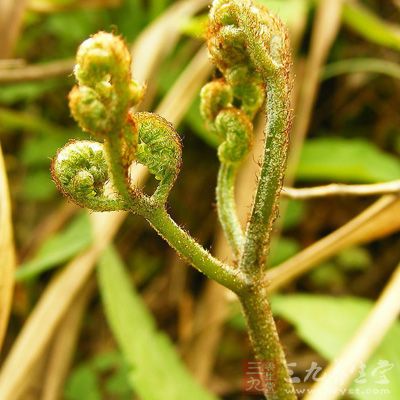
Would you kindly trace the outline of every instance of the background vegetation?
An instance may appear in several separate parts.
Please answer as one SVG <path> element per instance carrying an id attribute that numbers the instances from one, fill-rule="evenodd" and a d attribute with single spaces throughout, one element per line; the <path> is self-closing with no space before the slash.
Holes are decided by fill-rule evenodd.
<path id="1" fill-rule="evenodd" d="M 30 0 L 5 3 L 0 19 L 0 137 L 8 182 L 0 178 L 0 266 L 5 283 L 1 290 L 2 314 L 6 314 L 12 275 L 15 279 L 10 318 L 3 346 L 0 391 L 0 399 L 166 399 L 254 399 L 242 391 L 244 361 L 253 358 L 239 309 L 225 290 L 186 266 L 140 217 L 86 213 L 67 202 L 57 191 L 49 173 L 50 158 L 70 138 L 84 137 L 70 116 L 66 96 L 74 83 L 71 75 L 74 54 L 80 42 L 99 30 L 118 32 L 132 45 L 135 77 L 147 82 L 149 90 L 143 106 L 173 120 L 184 140 L 183 167 L 168 204 L 175 218 L 222 260 L 230 258 L 220 233 L 214 203 L 218 164 L 214 139 L 206 132 L 198 110 L 198 91 L 211 72 L 204 49 L 206 1 L 188 1 L 177 4 L 168 0 Z M 352 184 L 388 182 L 400 179 L 400 83 L 400 25 L 400 3 L 396 1 L 263 0 L 288 24 L 293 47 L 295 82 L 293 97 L 295 115 L 287 179 L 287 186 L 313 186 L 336 182 Z M 314 382 L 304 379 L 313 360 L 322 368 L 338 355 L 370 311 L 400 261 L 400 199 L 393 195 L 362 197 L 346 196 L 284 201 L 269 262 L 271 269 L 271 290 L 281 290 L 271 298 L 282 340 L 300 389 L 309 387 Z M 367 362 L 365 373 L 368 378 L 381 359 L 394 365 L 387 373 L 389 394 L 381 398 L 400 399 L 400 323 L 396 321 Z M 242 217 L 246 219 L 257 166 L 257 146 L 241 176 L 238 194 Z M 377 399 L 366 392 L 377 387 L 371 378 L 347 397 Z"/>

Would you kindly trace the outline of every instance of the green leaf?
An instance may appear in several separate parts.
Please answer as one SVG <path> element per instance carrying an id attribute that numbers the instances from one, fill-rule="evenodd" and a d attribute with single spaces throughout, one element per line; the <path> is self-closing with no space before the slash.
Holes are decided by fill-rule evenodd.
<path id="1" fill-rule="evenodd" d="M 67 400 L 77 400 L 86 399 L 98 400 L 106 398 L 122 400 L 131 400 L 133 395 L 128 379 L 128 368 L 122 354 L 115 351 L 108 351 L 96 355 L 92 358 L 79 364 L 74 368 L 69 376 L 65 385 L 64 396 Z"/>
<path id="2" fill-rule="evenodd" d="M 145 6 L 143 0 L 123 0 L 119 8 L 111 9 L 109 12 L 111 16 L 112 24 L 118 27 L 118 31 L 129 41 L 133 41 L 140 31 L 146 26 L 149 21 L 149 13 L 145 10 Z M 133 60 L 134 64 L 137 60 Z"/>
<path id="3" fill-rule="evenodd" d="M 34 82 L 27 82 L 12 84 L 2 85 L 0 93 L 0 104 L 11 105 L 21 101 L 26 102 L 30 102 L 39 98 L 50 91 L 54 91 L 65 83 L 61 80 L 56 80 L 51 80 L 42 81 Z"/>
<path id="4" fill-rule="evenodd" d="M 102 398 L 101 393 L 99 387 L 99 382 L 96 375 L 95 371 L 88 365 L 85 364 L 75 369 L 73 373 L 66 383 L 65 392 L 64 392 L 66 400 L 79 400 L 83 399 L 88 400 L 101 400 Z"/>
<path id="5" fill-rule="evenodd" d="M 70 225 L 63 231 L 53 236 L 46 241 L 39 250 L 35 257 L 31 260 L 21 265 L 16 271 L 15 278 L 19 281 L 31 279 L 37 275 L 69 260 L 78 253 L 89 246 L 92 240 L 91 224 L 87 213 L 82 213 L 74 219 Z"/>
<path id="6" fill-rule="evenodd" d="M 94 356 L 90 361 L 90 366 L 97 372 L 105 372 L 108 370 L 116 368 L 116 367 L 120 368 L 124 365 L 124 360 L 120 352 L 114 351 L 109 351 L 107 352 L 103 352 Z"/>
<path id="7" fill-rule="evenodd" d="M 26 133 L 34 133 L 42 136 L 46 136 L 50 137 L 54 135 L 57 137 L 75 138 L 83 135 L 76 129 L 68 129 L 52 123 L 37 115 L 27 112 L 22 112 L 4 108 L 0 108 L 0 128 L 2 133 L 3 129 L 6 132 L 18 130 L 23 130 L 28 132 Z"/>
<path id="8" fill-rule="evenodd" d="M 115 396 L 116 399 L 121 400 L 125 399 L 127 400 L 131 400 L 133 396 L 132 395 L 132 391 L 130 383 L 128 377 L 129 372 L 128 367 L 124 369 L 120 368 L 111 376 L 107 380 L 105 386 L 106 391 L 111 395 Z"/>
<path id="9" fill-rule="evenodd" d="M 309 0 L 258 0 L 258 2 L 264 4 L 273 12 L 284 22 L 290 27 L 296 24 L 299 19 L 303 15 L 307 12 L 312 2 Z"/>
<path id="10" fill-rule="evenodd" d="M 355 2 L 345 2 L 343 8 L 343 15 L 342 13 L 343 22 L 363 37 L 372 42 L 384 46 L 398 50 L 400 50 L 400 27 L 390 23 L 380 18 L 367 8 Z"/>
<path id="11" fill-rule="evenodd" d="M 299 336 L 308 344 L 328 360 L 333 360 L 345 346 L 355 333 L 373 307 L 373 303 L 369 300 L 353 297 L 339 298 L 327 296 L 296 294 L 298 295 L 272 296 L 272 308 L 275 314 L 285 319 L 294 325 Z M 396 400 L 400 398 L 400 349 L 400 323 L 396 322 L 389 331 L 380 345 L 366 364 L 366 383 L 353 383 L 350 394 L 354 397 L 360 399 L 377 399 L 381 397 L 371 397 L 371 393 L 384 389 L 391 393 L 382 397 L 388 400 Z M 378 384 L 371 372 L 383 361 L 388 361 L 393 367 L 386 374 L 389 384 Z"/>
<path id="12" fill-rule="evenodd" d="M 41 169 L 37 170 L 31 170 L 25 178 L 23 184 L 23 190 L 22 194 L 26 200 L 37 201 L 42 201 L 47 200 L 57 193 L 55 184 L 51 179 L 49 169 Z"/>
<path id="13" fill-rule="evenodd" d="M 339 252 L 336 257 L 336 260 L 340 268 L 345 271 L 365 271 L 372 263 L 371 256 L 367 249 L 359 246 L 351 246 Z"/>
<path id="14" fill-rule="evenodd" d="M 328 289 L 339 290 L 344 288 L 346 283 L 346 277 L 343 271 L 335 262 L 331 261 L 327 261 L 321 264 L 320 264 L 309 273 L 310 282 L 319 289 L 327 290 Z"/>
<path id="15" fill-rule="evenodd" d="M 41 26 L 41 34 L 49 34 L 58 39 L 59 46 L 56 50 L 59 54 L 59 56 L 67 56 L 71 54 L 78 45 L 81 42 L 92 34 L 100 29 L 108 28 L 109 27 L 106 10 L 100 8 L 92 10 L 82 8 L 77 10 L 68 10 L 50 14 L 47 17 Z M 74 29 L 70 29 L 73 25 Z"/>
<path id="16" fill-rule="evenodd" d="M 130 379 L 134 389 L 142 400 L 186 400 L 189 396 L 191 400 L 216 400 L 214 396 L 208 393 L 197 384 L 183 365 L 168 337 L 157 330 L 155 323 L 138 294 L 134 291 L 123 265 L 115 250 L 109 248 L 104 254 L 99 263 L 98 272 L 99 285 L 107 319 L 109 324 L 125 358 L 131 368 Z"/>
<path id="17" fill-rule="evenodd" d="M 129 371 L 127 364 L 121 353 L 115 351 L 98 354 L 92 359 L 89 364 L 97 373 L 102 375 L 101 379 L 103 382 L 105 377 L 105 391 L 111 395 L 115 395 L 118 400 L 128 399 L 132 399 L 132 389 L 128 379 Z"/>
<path id="18" fill-rule="evenodd" d="M 300 250 L 300 246 L 296 240 L 282 237 L 280 237 L 277 241 L 272 243 L 271 248 L 270 255 L 267 261 L 269 266 L 272 267 L 277 265 L 285 261 L 294 255 Z"/>
<path id="19" fill-rule="evenodd" d="M 169 5 L 171 1 L 169 0 L 150 0 L 150 4 L 149 9 L 150 18 L 153 19 L 159 16 Z"/>
<path id="20" fill-rule="evenodd" d="M 197 39 L 201 39 L 206 37 L 208 22 L 208 14 L 200 14 L 202 15 L 191 17 L 185 22 L 183 24 L 181 28 L 181 32 L 186 35 Z"/>
<path id="21" fill-rule="evenodd" d="M 211 147 L 217 148 L 221 141 L 215 134 L 213 134 L 206 128 L 204 119 L 201 117 L 199 109 L 200 105 L 200 96 L 197 96 L 187 112 L 185 116 L 185 122 L 194 133 L 201 139 Z"/>
<path id="22" fill-rule="evenodd" d="M 371 58 L 352 58 L 331 63 L 326 65 L 323 70 L 321 75 L 321 79 L 324 80 L 343 74 L 362 73 L 367 73 L 382 74 L 396 79 L 400 79 L 400 66 L 396 63 L 387 60 Z"/>
<path id="23" fill-rule="evenodd" d="M 21 160 L 25 165 L 30 167 L 35 166 L 46 166 L 49 170 L 51 157 L 54 157 L 58 149 L 62 147 L 71 137 L 69 131 L 64 134 L 40 135 L 28 139 L 24 143 L 19 155 Z"/>
<path id="24" fill-rule="evenodd" d="M 306 208 L 306 204 L 304 201 L 294 200 L 288 200 L 286 209 L 282 223 L 283 230 L 288 230 L 296 227 L 301 221 L 304 215 Z"/>
<path id="25" fill-rule="evenodd" d="M 73 370 L 69 376 L 65 386 L 64 397 L 68 400 L 73 400 L 90 399 L 94 400 L 108 398 L 123 400 L 130 400 L 133 396 L 132 390 L 128 381 L 128 369 L 125 361 L 123 357 L 119 352 L 113 351 L 99 353 L 89 360 L 79 364 Z"/>
<path id="26" fill-rule="evenodd" d="M 346 139 L 335 137 L 306 140 L 304 145 L 297 173 L 297 179 L 305 181 L 330 181 L 353 182 L 370 183 L 395 180 L 400 178 L 400 163 L 399 159 L 382 151 L 371 143 L 361 139 Z"/>

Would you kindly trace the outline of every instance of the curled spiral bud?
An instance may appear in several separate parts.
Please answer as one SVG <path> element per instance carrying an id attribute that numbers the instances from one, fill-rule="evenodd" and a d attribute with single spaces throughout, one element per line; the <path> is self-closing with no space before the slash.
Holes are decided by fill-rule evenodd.
<path id="1" fill-rule="evenodd" d="M 120 37 L 104 32 L 99 32 L 81 44 L 77 53 L 77 62 L 74 71 L 78 84 L 71 92 L 69 97 L 71 113 L 82 129 L 100 138 L 104 139 L 113 132 L 118 130 L 124 120 L 128 109 L 138 103 L 143 95 L 143 88 L 136 82 L 131 79 L 131 56 L 124 42 Z"/>
<path id="2" fill-rule="evenodd" d="M 245 49 L 245 38 L 241 30 L 233 25 L 228 25 L 219 27 L 218 31 L 213 32 L 213 35 L 209 35 L 208 45 L 209 51 L 219 68 L 223 70 L 232 65 L 246 62 L 247 55 Z"/>
<path id="3" fill-rule="evenodd" d="M 107 111 L 105 105 L 103 104 L 95 90 L 86 86 L 82 86 L 80 87 L 76 86 L 70 91 L 69 98 L 71 111 L 74 118 L 79 124 L 83 130 L 90 132 L 95 132 L 99 135 L 104 135 L 110 127 L 107 118 Z"/>
<path id="4" fill-rule="evenodd" d="M 257 4 L 250 0 L 230 0 L 222 1 L 218 0 L 213 2 L 210 31 L 217 32 L 225 26 L 218 18 L 220 12 L 219 8 L 223 7 L 223 3 L 230 3 L 229 10 L 234 26 L 241 31 L 244 38 L 247 56 L 250 65 L 259 72 L 264 80 L 275 79 L 276 75 L 280 75 L 285 78 L 288 78 L 291 60 L 290 59 L 290 49 L 287 30 L 282 21 L 269 11 L 267 7 Z"/>
<path id="5" fill-rule="evenodd" d="M 209 14 L 208 41 L 208 49 L 213 61 L 222 72 L 226 69 L 234 65 L 240 64 L 245 64 L 247 56 L 245 46 L 245 38 L 242 31 L 238 27 L 237 19 L 234 14 L 233 3 L 228 0 L 214 0 Z"/>
<path id="6" fill-rule="evenodd" d="M 215 118 L 221 110 L 228 107 L 232 105 L 233 100 L 233 96 L 232 87 L 228 84 L 222 79 L 218 79 L 210 82 L 203 86 L 201 90 L 200 96 L 201 100 L 200 111 L 203 118 L 209 123 L 214 123 Z"/>
<path id="7" fill-rule="evenodd" d="M 144 112 L 137 113 L 130 111 L 128 115 L 129 122 L 135 135 L 137 135 L 138 141 L 136 156 L 136 160 L 147 167 L 152 175 L 160 182 L 152 197 L 155 203 L 160 204 L 164 204 L 180 170 L 182 154 L 182 146 L 179 136 L 176 132 L 171 124 L 163 118 L 155 114 Z"/>
<path id="8" fill-rule="evenodd" d="M 246 65 L 237 65 L 226 70 L 226 80 L 232 87 L 234 99 L 239 100 L 241 108 L 252 120 L 264 102 L 266 86 L 263 82 L 259 74 L 252 68 Z"/>
<path id="9" fill-rule="evenodd" d="M 83 42 L 78 49 L 76 60 L 77 64 L 74 72 L 79 84 L 91 86 L 95 86 L 100 82 L 105 82 L 112 78 L 118 81 L 125 82 L 130 78 L 130 70 L 131 58 L 128 50 L 125 44 L 121 38 L 109 33 L 103 32 L 99 32 Z"/>
<path id="10" fill-rule="evenodd" d="M 230 140 L 219 151 L 221 161 L 225 158 L 223 148 L 231 148 L 231 144 L 236 142 L 232 136 L 235 132 L 248 132 L 251 122 L 264 103 L 266 95 L 267 85 L 274 83 L 272 77 L 280 76 L 287 80 L 290 63 L 286 31 L 280 20 L 275 17 L 264 7 L 260 5 L 255 5 L 251 0 L 214 0 L 210 12 L 208 38 L 208 47 L 212 60 L 224 77 L 205 85 L 202 91 L 201 100 L 201 113 L 211 131 Z M 238 121 L 239 126 L 236 131 L 228 121 Z M 222 126 L 229 126 L 230 132 L 222 132 Z M 248 140 L 247 145 L 243 147 L 248 149 L 252 140 Z M 241 144 L 241 138 L 237 138 L 237 142 Z M 221 110 L 229 109 L 220 115 Z M 236 160 L 244 158 L 237 155 Z M 240 149 L 237 154 L 242 154 Z"/>
<path id="11" fill-rule="evenodd" d="M 104 150 L 102 144 L 91 141 L 71 141 L 59 150 L 52 162 L 52 173 L 53 179 L 60 191 L 77 204 L 83 207 L 98 211 L 103 211 L 123 209 L 124 207 L 120 200 L 116 196 L 112 196 L 112 192 L 111 188 L 107 186 L 109 182 L 109 173 Z"/>
<path id="12" fill-rule="evenodd" d="M 129 51 L 121 38 L 105 32 L 100 32 L 83 42 L 77 53 L 77 64 L 74 71 L 79 84 L 70 92 L 70 104 L 71 112 L 82 128 L 96 136 L 102 143 L 84 141 L 70 143 L 60 150 L 53 162 L 53 177 L 60 190 L 78 204 L 96 210 L 128 209 L 138 213 L 148 213 L 152 208 L 164 205 L 179 171 L 181 160 L 181 145 L 179 137 L 170 123 L 158 116 L 150 113 L 135 113 L 132 108 L 141 98 L 144 90 L 139 84 L 131 79 L 131 59 Z M 160 183 L 151 197 L 132 187 L 130 168 L 134 161 L 144 164 Z"/>
<path id="13" fill-rule="evenodd" d="M 251 148 L 253 139 L 253 126 L 247 115 L 242 111 L 232 107 L 223 110 L 219 113 L 215 121 L 216 128 L 220 135 L 224 135 L 225 139 L 218 149 L 218 155 L 221 163 L 237 163 L 242 161 L 249 152 Z"/>
<path id="14" fill-rule="evenodd" d="M 250 65 L 262 75 L 263 80 L 280 72 L 287 76 L 290 65 L 290 56 L 287 32 L 285 27 L 279 18 L 275 17 L 267 8 L 262 5 L 254 3 L 250 0 L 214 0 L 210 11 L 209 36 L 208 44 L 211 57 L 219 69 L 225 74 L 225 70 L 239 64 Z M 239 48 L 242 52 L 242 59 L 236 54 Z"/>
<path id="15" fill-rule="evenodd" d="M 217 188 L 217 202 L 221 221 L 227 236 L 233 248 L 240 257 L 239 267 L 256 277 L 263 270 L 271 236 L 272 226 L 277 215 L 279 195 L 281 190 L 286 163 L 292 115 L 290 96 L 292 85 L 290 74 L 291 61 L 288 34 L 284 24 L 265 7 L 252 0 L 214 0 L 210 10 L 208 47 L 212 60 L 220 71 L 224 79 L 232 88 L 234 99 L 232 103 L 238 113 L 221 111 L 216 118 L 215 125 L 219 131 L 226 130 L 226 139 L 217 152 L 222 163 Z M 237 165 L 222 165 L 230 161 L 241 160 L 242 155 L 246 150 L 246 138 L 250 138 L 251 121 L 266 97 L 266 117 L 264 149 L 251 215 L 247 225 L 245 237 L 243 242 L 242 229 L 235 214 L 234 191 L 234 173 L 238 170 Z M 236 55 L 240 48 L 242 52 L 242 57 Z"/>
<path id="16" fill-rule="evenodd" d="M 214 19 L 215 23 L 219 24 L 223 26 L 230 25 L 237 25 L 237 21 L 233 13 L 232 3 L 228 0 L 214 0 L 212 7 L 214 7 L 210 11 L 210 18 Z"/>

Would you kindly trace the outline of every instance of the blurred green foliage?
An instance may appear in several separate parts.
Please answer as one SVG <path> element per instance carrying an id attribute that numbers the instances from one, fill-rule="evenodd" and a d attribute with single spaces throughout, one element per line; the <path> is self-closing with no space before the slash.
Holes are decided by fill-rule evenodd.
<path id="1" fill-rule="evenodd" d="M 292 323 L 300 337 L 310 346 L 328 360 L 333 360 L 353 336 L 358 328 L 365 319 L 373 307 L 373 302 L 368 300 L 354 297 L 348 297 L 340 298 L 336 297 L 302 294 L 272 296 L 272 308 L 274 313 Z M 398 378 L 400 371 L 400 323 L 396 322 L 389 331 L 382 342 L 367 362 L 363 382 L 353 383 L 349 390 L 352 397 L 363 400 L 371 400 L 371 394 L 380 389 L 387 389 L 388 393 L 381 395 L 380 393 L 374 394 L 374 398 L 384 398 L 392 400 L 400 398 L 400 382 Z M 383 379 L 379 372 L 373 369 L 378 369 L 382 362 L 391 365 L 384 374 L 387 379 L 386 384 L 377 384 L 376 380 Z M 362 365 L 353 365 L 358 372 L 362 372 Z M 357 374 L 357 379 L 361 376 Z"/>
<path id="2" fill-rule="evenodd" d="M 34 257 L 29 261 L 20 265 L 16 272 L 15 277 L 17 281 L 31 279 L 36 276 L 67 261 L 81 251 L 88 247 L 92 241 L 92 234 L 90 221 L 87 213 L 81 212 L 74 219 L 64 230 L 52 236 L 42 244 Z"/>
<path id="3" fill-rule="evenodd" d="M 117 398 L 120 400 L 127 400 L 132 399 L 133 392 L 128 380 L 128 366 L 120 353 L 114 352 L 105 352 L 97 355 L 88 361 L 78 364 L 70 375 L 66 383 L 64 390 L 64 395 L 66 400 L 100 400 L 105 398 Z"/>
<path id="4" fill-rule="evenodd" d="M 157 330 L 153 318 L 143 303 L 140 297 L 134 290 L 120 258 L 114 248 L 109 248 L 102 257 L 99 263 L 98 269 L 99 287 L 109 325 L 129 367 L 129 380 L 136 393 L 144 400 L 186 400 L 189 393 L 192 400 L 216 400 L 215 396 L 209 394 L 197 384 L 183 364 L 169 339 L 166 335 Z"/>
<path id="5" fill-rule="evenodd" d="M 400 160 L 396 157 L 383 152 L 379 148 L 369 141 L 362 139 L 347 139 L 336 137 L 323 137 L 316 139 L 310 139 L 304 144 L 299 165 L 297 172 L 297 178 L 304 181 L 318 181 L 357 182 L 370 183 L 395 180 L 400 178 Z"/>
<path id="6" fill-rule="evenodd" d="M 180 361 L 170 340 L 156 329 L 154 320 L 131 285 L 132 279 L 146 285 L 164 266 L 159 256 L 152 257 L 143 250 L 127 256 L 132 274 L 128 274 L 114 250 L 108 250 L 97 269 L 107 320 L 122 353 L 101 353 L 78 363 L 73 368 L 65 389 L 65 398 L 69 400 L 112 398 L 123 400 L 130 398 L 136 393 L 145 400 L 187 398 L 186 392 L 194 393 L 190 398 L 208 399 L 214 398 L 196 385 Z M 58 148 L 70 138 L 79 138 L 81 134 L 69 115 L 66 96 L 74 81 L 69 76 L 41 81 L 2 85 L 0 92 L 0 139 L 9 145 L 23 183 L 12 187 L 15 197 L 26 204 L 55 201 L 56 191 L 49 172 L 50 159 Z M 374 135 L 375 124 L 367 125 L 369 129 L 365 131 L 364 114 L 372 96 L 367 94 L 359 109 L 334 130 L 331 125 L 336 116 L 323 114 L 311 138 L 306 140 L 297 174 L 299 182 L 337 182 L 372 183 L 400 178 L 400 138 L 398 125 L 388 126 L 392 131 Z M 23 32 L 19 41 L 16 56 L 26 59 L 29 64 L 73 57 L 80 42 L 99 30 L 114 31 L 121 34 L 131 43 L 145 27 L 171 4 L 171 0 L 125 0 L 116 8 L 78 9 L 47 14 L 29 12 L 25 19 Z M 400 74 L 399 62 L 400 38 L 399 26 L 391 24 L 370 9 L 353 2 L 345 2 L 343 16 L 346 33 L 354 34 L 348 41 L 346 34 L 339 36 L 321 77 L 322 90 L 339 92 L 346 87 L 348 75 L 361 72 L 366 76 L 374 76 L 373 83 L 367 80 L 366 89 L 373 93 L 379 84 L 387 85 L 385 97 L 372 99 L 392 106 L 394 122 L 396 115 L 396 91 Z M 274 297 L 273 305 L 275 313 L 293 324 L 301 338 L 329 361 L 337 354 L 371 309 L 372 302 L 357 298 L 337 298 L 313 295 L 287 295 Z M 63 230 L 46 240 L 35 255 L 18 269 L 16 276 L 18 281 L 38 279 L 39 275 L 66 262 L 89 246 L 92 241 L 90 222 L 87 214 L 79 214 Z M 187 36 L 178 43 L 154 80 L 158 86 L 157 100 L 161 100 L 201 44 L 205 27 L 203 14 L 188 21 L 182 21 L 182 30 Z M 338 254 L 310 275 L 310 280 L 318 288 L 344 287 L 350 273 L 359 273 L 371 267 L 371 255 L 365 247 L 353 247 Z M 269 262 L 272 267 L 300 251 L 300 238 L 293 231 L 304 222 L 306 203 L 290 201 L 283 223 L 285 236 L 276 242 L 271 251 Z M 399 347 L 400 325 L 396 323 L 368 364 L 367 373 L 381 359 L 397 363 L 390 373 L 390 400 L 400 399 L 399 374 Z M 262 0 L 271 7 L 290 25 L 295 24 L 298 18 L 311 16 L 315 0 Z M 193 133 L 213 148 L 219 143 L 205 128 L 199 113 L 199 102 L 196 98 L 179 129 L 185 137 Z M 380 125 L 381 104 L 372 104 L 377 110 L 376 125 Z M 244 329 L 243 319 L 235 314 L 235 326 Z M 304 46 L 299 49 L 300 58 L 306 55 Z M 75 3 L 69 0 L 58 0 L 58 4 Z M 354 48 L 363 57 L 354 59 Z M 381 2 L 371 2 L 380 10 Z M 342 111 L 345 116 L 348 111 L 345 106 Z M 306 36 L 311 22 L 309 18 Z"/>

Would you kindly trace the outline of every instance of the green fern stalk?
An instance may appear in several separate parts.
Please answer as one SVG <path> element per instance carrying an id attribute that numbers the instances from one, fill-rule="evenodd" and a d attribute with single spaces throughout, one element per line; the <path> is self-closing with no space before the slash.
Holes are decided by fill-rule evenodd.
<path id="1" fill-rule="evenodd" d="M 131 59 L 129 51 L 121 38 L 101 31 L 84 42 L 79 48 L 74 72 L 78 83 L 69 94 L 71 113 L 83 130 L 98 141 L 71 141 L 59 150 L 52 163 L 52 176 L 59 190 L 78 205 L 97 211 L 125 210 L 143 216 L 180 256 L 208 277 L 227 287 L 238 295 L 248 324 L 250 336 L 258 361 L 272 361 L 276 366 L 276 381 L 273 388 L 264 388 L 267 399 L 294 399 L 295 395 L 268 301 L 263 277 L 266 257 L 269 247 L 271 231 L 278 208 L 278 200 L 284 173 L 291 116 L 290 103 L 290 55 L 286 31 L 281 22 L 265 8 L 254 4 L 249 0 L 215 0 L 210 11 L 208 45 L 211 57 L 223 76 L 206 84 L 201 91 L 201 113 L 208 127 L 220 140 L 218 155 L 221 164 L 216 192 L 218 213 L 222 226 L 236 258 L 235 265 L 227 265 L 216 259 L 193 239 L 187 232 L 175 223 L 166 210 L 166 202 L 181 167 L 182 147 L 178 134 L 170 123 L 158 115 L 145 112 L 137 113 L 132 108 L 142 99 L 144 87 L 131 78 Z M 267 123 L 264 158 L 251 215 L 244 233 L 237 215 L 234 192 L 237 172 L 251 150 L 253 141 L 253 119 L 266 100 Z M 159 184 L 152 195 L 146 194 L 131 182 L 130 168 L 135 161 L 145 165 Z"/>
<path id="2" fill-rule="evenodd" d="M 202 97 L 202 111 L 210 129 L 224 139 L 218 151 L 221 164 L 220 177 L 218 181 L 217 195 L 219 215 L 223 229 L 236 254 L 240 255 L 238 262 L 239 269 L 246 277 L 249 283 L 245 291 L 238 294 L 247 323 L 250 337 L 257 359 L 261 362 L 272 362 L 275 366 L 275 381 L 272 389 L 264 385 L 265 396 L 269 399 L 296 399 L 295 392 L 289 376 L 284 352 L 281 346 L 267 297 L 267 291 L 264 285 L 265 264 L 270 244 L 272 227 L 278 212 L 278 204 L 286 163 L 288 140 L 291 121 L 290 94 L 291 89 L 290 68 L 291 64 L 288 38 L 286 30 L 282 23 L 264 7 L 255 5 L 249 0 L 215 0 L 210 11 L 210 22 L 208 38 L 208 45 L 212 59 L 224 77 L 218 79 L 219 88 L 224 85 L 224 93 L 231 93 L 231 98 L 214 95 Z M 241 231 L 235 211 L 234 200 L 234 177 L 227 164 L 239 149 L 243 148 L 243 133 L 237 128 L 241 125 L 232 118 L 232 122 L 221 126 L 216 123 L 222 114 L 235 107 L 251 120 L 262 105 L 265 98 L 267 121 L 265 135 L 264 155 L 251 215 L 246 228 L 243 245 Z M 240 163 L 244 158 L 236 157 L 235 162 Z M 224 102 L 215 100 L 223 97 Z"/>

